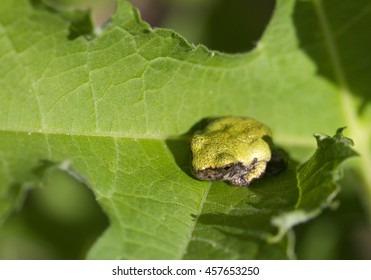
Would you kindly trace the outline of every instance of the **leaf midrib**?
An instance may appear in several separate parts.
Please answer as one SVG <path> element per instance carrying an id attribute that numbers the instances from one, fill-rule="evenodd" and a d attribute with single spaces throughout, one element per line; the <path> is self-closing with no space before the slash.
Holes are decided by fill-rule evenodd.
<path id="1" fill-rule="evenodd" d="M 4 129 L 0 129 L 0 133 L 12 133 L 32 135 L 34 134 L 39 135 L 52 135 L 69 136 L 74 137 L 72 136 L 80 137 L 78 136 L 87 137 L 102 137 L 120 139 L 143 139 L 152 140 L 150 139 L 157 140 L 173 140 L 188 141 L 190 137 L 183 135 L 167 135 L 145 134 L 137 134 L 118 132 L 109 132 L 105 131 L 101 132 L 83 132 L 60 130 L 50 130 L 40 129 L 39 131 L 35 130 L 24 130 L 26 129 L 18 130 Z"/>
<path id="2" fill-rule="evenodd" d="M 179 135 L 173 135 L 145 134 L 139 134 L 119 132 L 110 132 L 104 131 L 100 132 L 82 131 L 55 130 L 45 129 L 38 129 L 40 130 L 18 129 L 0 129 L 0 133 L 11 133 L 33 135 L 33 134 L 46 136 L 51 135 L 56 136 L 61 135 L 59 136 L 84 137 L 99 137 L 119 139 L 134 139 L 159 140 L 163 141 L 168 140 L 189 141 L 190 136 L 185 134 Z M 312 148 L 315 146 L 313 140 L 308 138 L 303 138 L 292 136 L 284 135 L 286 136 L 277 136 L 275 142 L 278 144 L 284 144 L 288 146 L 291 146 L 307 148 Z"/>

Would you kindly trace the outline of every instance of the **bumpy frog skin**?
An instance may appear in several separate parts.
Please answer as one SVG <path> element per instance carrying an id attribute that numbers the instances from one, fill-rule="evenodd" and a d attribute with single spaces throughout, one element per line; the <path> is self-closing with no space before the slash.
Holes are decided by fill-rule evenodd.
<path id="1" fill-rule="evenodd" d="M 201 180 L 216 181 L 229 181 L 232 185 L 239 186 L 248 186 L 252 181 L 261 177 L 265 173 L 268 163 L 272 157 L 272 151 L 269 143 L 271 140 L 271 132 L 269 128 L 263 124 L 251 118 L 233 117 L 225 117 L 214 120 L 202 131 L 197 131 L 192 138 L 190 143 L 192 154 L 192 167 L 194 175 Z"/>

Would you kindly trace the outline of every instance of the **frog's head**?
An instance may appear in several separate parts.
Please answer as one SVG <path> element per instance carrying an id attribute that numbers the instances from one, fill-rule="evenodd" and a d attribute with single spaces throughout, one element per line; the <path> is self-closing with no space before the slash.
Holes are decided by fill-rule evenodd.
<path id="1" fill-rule="evenodd" d="M 220 142 L 220 139 L 213 136 L 199 134 L 194 136 L 191 140 L 190 144 L 192 153 L 192 165 L 195 170 L 202 170 L 208 168 L 219 168 L 236 163 L 237 161 L 230 146 L 225 142 Z"/>
<path id="2" fill-rule="evenodd" d="M 220 143 L 215 137 L 204 135 L 197 135 L 191 140 L 192 160 L 193 173 L 196 177 L 203 180 L 229 180 L 237 174 L 241 175 L 241 171 L 239 170 L 243 165 L 236 156 L 234 149 L 225 143 Z"/>

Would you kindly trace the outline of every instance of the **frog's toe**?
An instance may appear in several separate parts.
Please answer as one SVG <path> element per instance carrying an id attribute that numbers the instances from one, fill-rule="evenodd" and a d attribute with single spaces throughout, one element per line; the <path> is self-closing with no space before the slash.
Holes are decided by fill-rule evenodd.
<path id="1" fill-rule="evenodd" d="M 250 182 L 243 177 L 238 177 L 240 178 L 235 178 L 229 182 L 231 183 L 231 184 L 235 186 L 246 187 L 248 186 Z"/>

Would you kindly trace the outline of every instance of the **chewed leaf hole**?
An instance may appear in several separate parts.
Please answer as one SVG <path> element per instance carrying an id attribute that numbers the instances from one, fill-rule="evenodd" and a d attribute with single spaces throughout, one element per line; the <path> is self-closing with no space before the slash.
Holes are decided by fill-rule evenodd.
<path id="1" fill-rule="evenodd" d="M 232 1 L 228 0 L 214 1 L 177 1 L 173 2 L 155 1 L 144 1 L 132 0 L 131 2 L 140 10 L 142 18 L 154 27 L 160 26 L 165 28 L 169 28 L 174 30 L 183 36 L 190 42 L 194 44 L 202 44 L 206 46 L 210 49 L 228 53 L 246 52 L 254 48 L 264 32 L 267 25 L 271 19 L 276 2 L 275 0 L 236 0 Z"/>
<path id="2" fill-rule="evenodd" d="M 229 53 L 245 52 L 254 48 L 261 37 L 272 15 L 275 4 L 275 0 L 262 0 L 258 1 L 252 0 L 239 0 L 235 1 L 219 1 L 220 3 L 214 7 L 210 14 L 205 33 L 204 44 L 209 48 Z"/>

